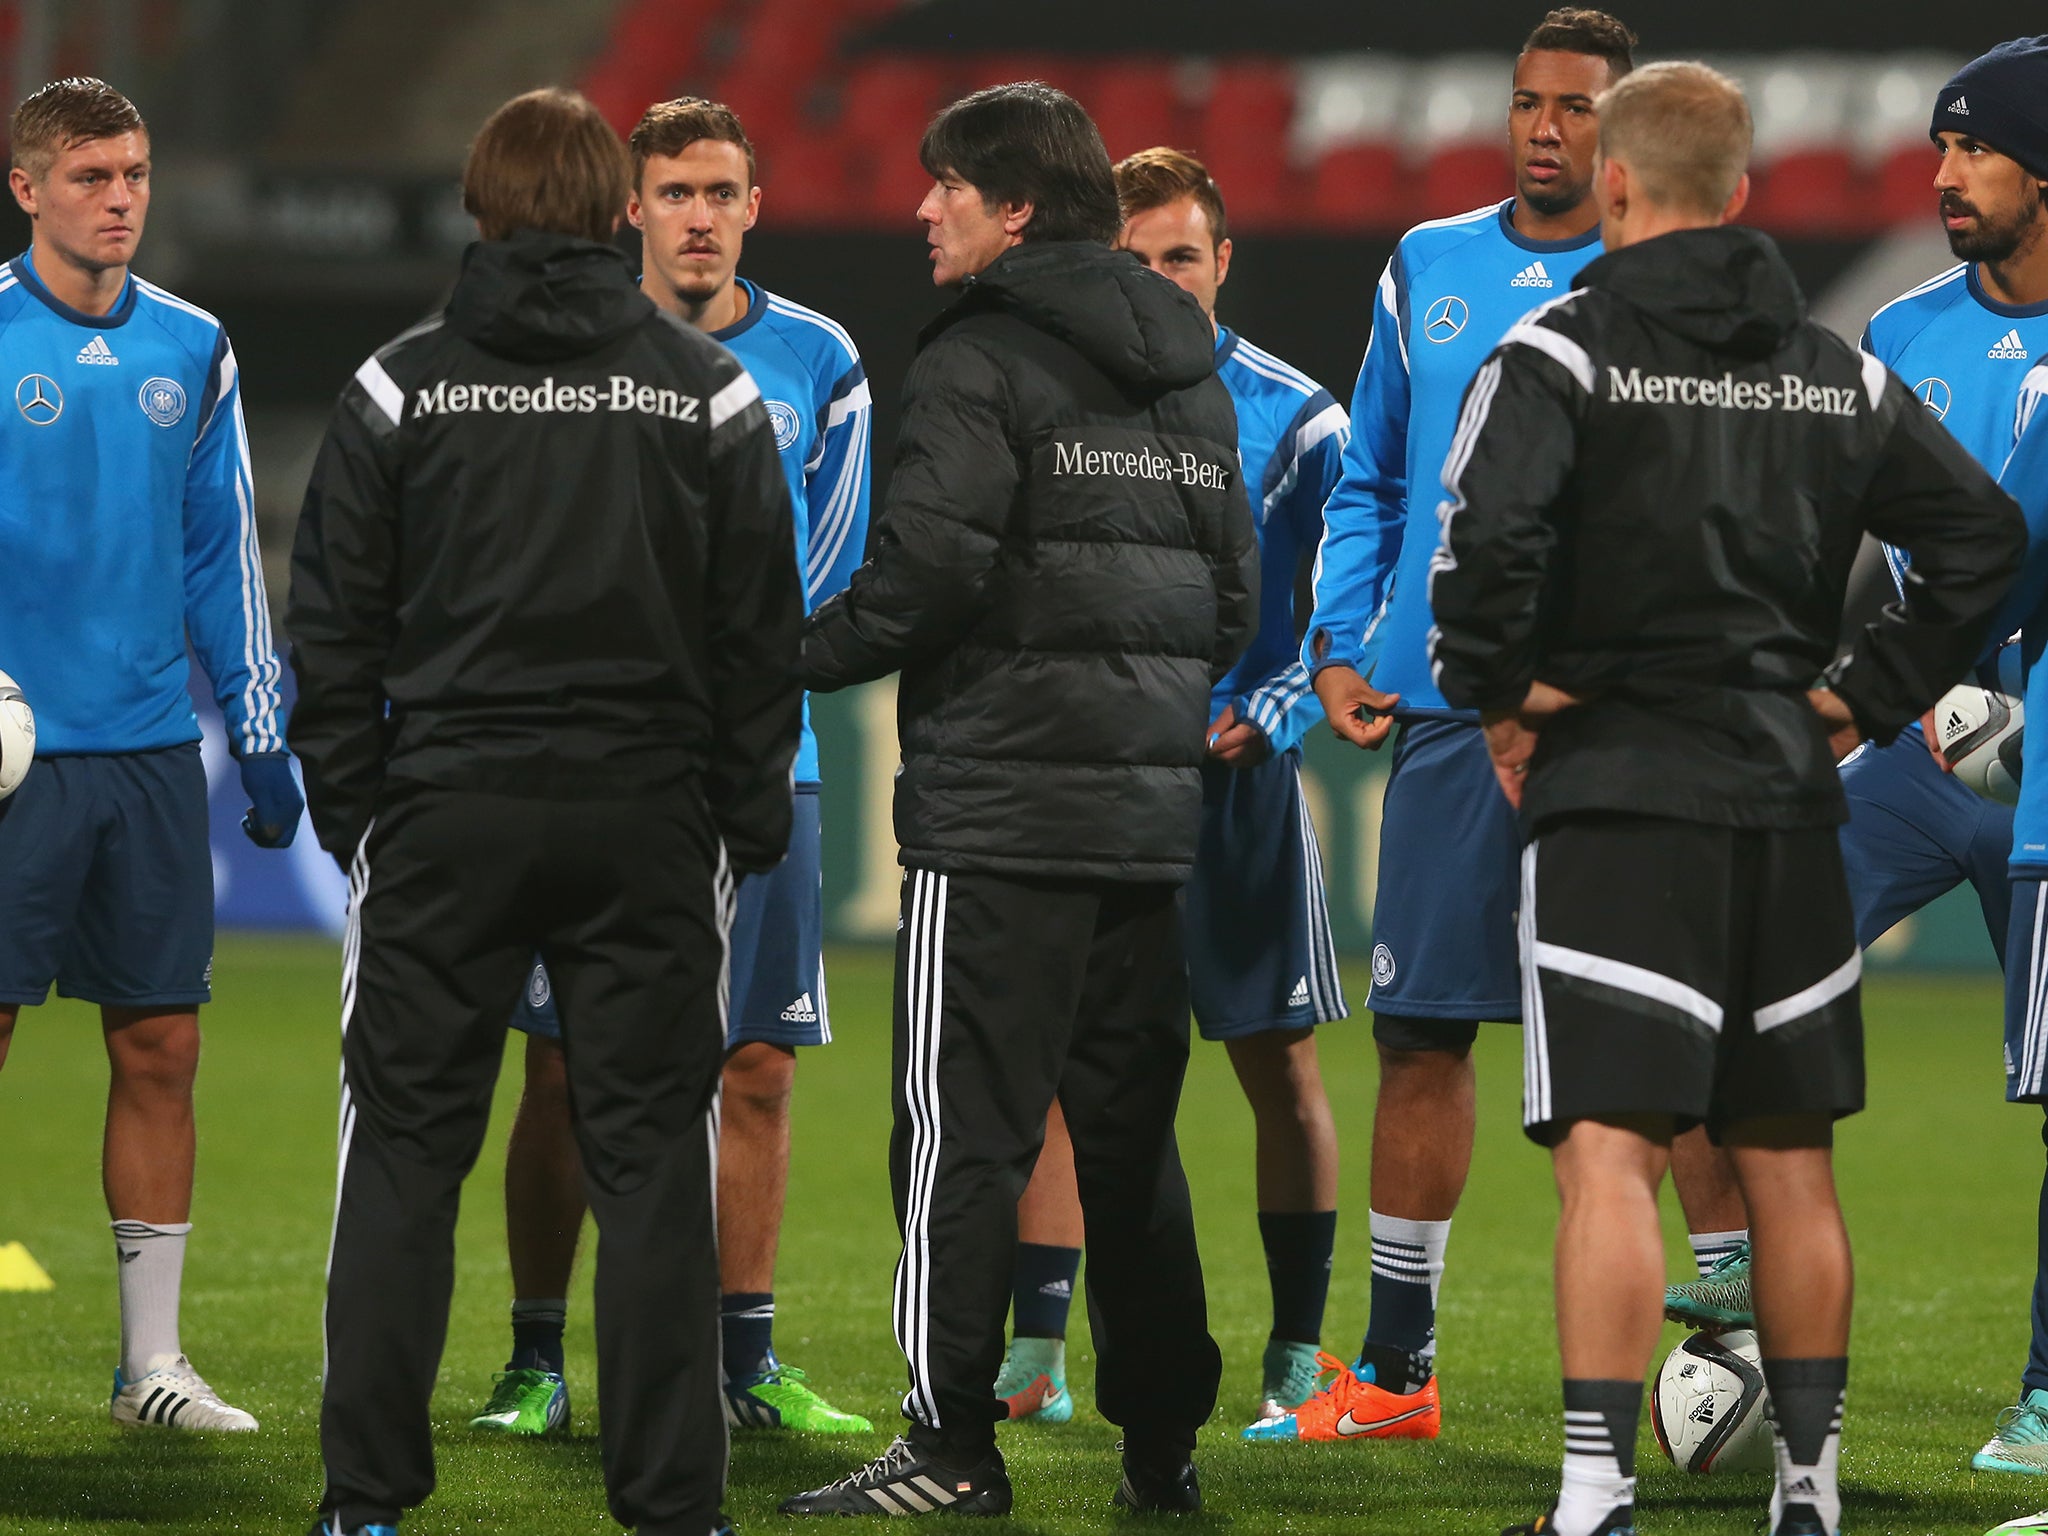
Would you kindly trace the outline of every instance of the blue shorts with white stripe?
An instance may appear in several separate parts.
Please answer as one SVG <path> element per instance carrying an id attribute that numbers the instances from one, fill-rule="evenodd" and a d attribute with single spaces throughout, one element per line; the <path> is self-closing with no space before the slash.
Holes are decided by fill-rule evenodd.
<path id="1" fill-rule="evenodd" d="M 1195 869 L 1186 889 L 1185 932 L 1193 1007 L 1202 1037 L 1226 1041 L 1266 1031 L 1302 1029 L 1348 1016 L 1338 975 L 1319 845 L 1300 782 L 1300 754 L 1297 748 L 1248 769 L 1205 766 L 1203 813 Z"/>
<path id="2" fill-rule="evenodd" d="M 2010 885 L 2012 903 L 2005 951 L 2007 955 L 2004 1054 L 2007 1101 L 2048 1103 L 2048 879 L 2014 878 Z"/>

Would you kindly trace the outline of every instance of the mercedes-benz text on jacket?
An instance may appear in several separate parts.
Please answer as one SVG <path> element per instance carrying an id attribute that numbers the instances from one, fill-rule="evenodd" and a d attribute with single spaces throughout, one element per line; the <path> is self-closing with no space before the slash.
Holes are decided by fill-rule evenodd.
<path id="1" fill-rule="evenodd" d="M 1444 475 L 1443 540 L 1432 569 L 1433 665 L 1445 696 L 1464 708 L 1513 709 L 1537 678 L 1588 700 L 1544 726 L 1523 799 L 1526 824 L 1581 810 L 1616 810 L 1742 827 L 1829 826 L 1847 817 L 1823 726 L 1803 696 L 1824 674 L 1867 737 L 1886 743 L 1964 675 L 1984 645 L 1997 602 L 2019 566 L 2025 535 L 2017 507 L 1894 375 L 1808 319 L 1798 286 L 1769 238 L 1742 228 L 1672 232 L 1606 255 L 1580 273 L 1580 289 L 1524 317 L 1474 378 Z M 1911 553 L 1906 594 L 1831 668 L 1846 580 L 1865 531 Z"/>
<path id="2" fill-rule="evenodd" d="M 901 670 L 895 828 L 904 863 L 945 871 L 1144 881 L 1185 880 L 1195 856 L 1209 690 L 1247 646 L 1256 626 L 1257 546 L 1237 457 L 1235 408 L 1214 370 L 1214 329 L 1191 298 L 1126 254 L 1082 242 L 1021 244 L 1001 255 L 929 329 L 907 382 L 894 473 L 872 556 L 845 592 L 813 614 L 803 647 L 803 681 L 825 691 Z"/>
<path id="3" fill-rule="evenodd" d="M 309 486 L 293 551 L 288 623 L 299 690 L 288 736 L 305 767 L 309 805 L 322 845 L 346 862 L 383 797 L 411 783 L 550 799 L 701 792 L 737 870 L 770 869 L 786 853 L 801 696 L 793 671 L 803 615 L 788 494 L 768 416 L 752 380 L 724 348 L 658 311 L 638 289 L 622 256 L 606 245 L 528 233 L 472 246 L 446 312 L 396 339 L 365 362 L 341 397 Z"/>

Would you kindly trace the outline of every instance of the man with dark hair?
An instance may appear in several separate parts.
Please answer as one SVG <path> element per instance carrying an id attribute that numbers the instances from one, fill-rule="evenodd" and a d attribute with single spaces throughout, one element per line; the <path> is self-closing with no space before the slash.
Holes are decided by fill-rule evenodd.
<path id="1" fill-rule="evenodd" d="M 1633 33 L 1601 11 L 1556 10 L 1534 30 L 1516 62 L 1506 114 L 1516 179 L 1512 199 L 1416 227 L 1404 236 L 1378 282 L 1371 340 L 1356 385 L 1344 476 L 1327 504 L 1304 659 L 1333 730 L 1357 746 L 1376 751 L 1400 723 L 1385 799 L 1373 933 L 1370 1005 L 1380 1065 L 1370 1169 L 1371 1301 L 1368 1325 L 1355 1363 L 1295 1412 L 1251 1429 L 1256 1439 L 1311 1440 L 1436 1437 L 1442 1412 L 1435 1362 L 1436 1305 L 1453 1215 L 1470 1169 L 1476 1093 L 1470 1052 L 1481 1022 L 1519 1019 L 1519 968 L 1513 942 L 1517 840 L 1513 822 L 1494 793 L 1475 716 L 1448 705 L 1432 680 L 1423 648 L 1430 622 L 1423 594 L 1429 550 L 1427 493 L 1451 448 L 1459 398 L 1490 345 L 1532 304 L 1562 295 L 1598 249 L 1598 214 L 1591 195 L 1597 124 L 1594 97 L 1630 70 Z"/>
<path id="2" fill-rule="evenodd" d="M 1087 1235 L 1100 1412 L 1124 1430 L 1120 1506 L 1187 1511 L 1201 1504 L 1191 1453 L 1221 1375 L 1173 1126 L 1188 1054 L 1188 993 L 1177 896 L 1195 858 L 1209 695 L 1255 632 L 1257 557 L 1227 390 L 1215 377 L 1213 330 L 1194 299 L 1107 246 L 1119 227 L 1115 181 L 1098 133 L 1078 104 L 1036 82 L 978 92 L 939 114 L 920 151 L 936 182 L 921 207 L 937 284 L 968 289 L 930 328 L 907 383 L 894 477 L 873 558 L 808 623 L 801 673 L 812 688 L 835 689 L 901 670 L 895 828 L 906 871 L 896 979 L 892 1182 L 904 1243 L 895 1288 L 895 1332 L 909 1364 L 908 1433 L 848 1478 L 784 1502 L 791 1514 L 1008 1513 L 1013 1498 L 994 1432 L 1007 1407 L 994 1396 L 1015 1243 L 1017 1209 L 1057 1095 L 1072 1139 Z"/>
<path id="3" fill-rule="evenodd" d="M 1831 1170 L 1833 1122 L 1864 1103 L 1859 950 L 1836 829 L 1847 815 L 1835 762 L 1861 739 L 1891 740 L 1974 661 L 2025 547 L 2018 509 L 1890 373 L 1810 320 L 1793 275 L 1767 237 L 1728 225 L 1747 201 L 1751 121 L 1740 90 L 1705 65 L 1666 62 L 1638 72 L 1601 95 L 1598 194 L 1607 251 L 1564 297 L 1512 327 L 1470 385 L 1442 480 L 1441 537 L 1429 567 L 1430 661 L 1448 702 L 1480 711 L 1492 773 L 1525 831 L 1520 907 L 1528 1135 L 1550 1149 L 1562 1202 L 1555 1262 L 1565 1450 L 1557 1500 L 1515 1536 L 1621 1536 L 1634 1531 L 1634 1457 L 1644 1380 L 1661 1327 L 1662 1249 L 1656 1203 L 1675 1131 L 1700 1123 L 1729 1151 L 1753 1221 L 1758 1321 L 1777 1452 L 1771 1536 L 1840 1536 L 1838 1466 L 1851 1302 L 1851 1259 Z M 1911 549 L 1915 580 L 1833 665 L 1850 567 L 1865 532 Z"/>
<path id="4" fill-rule="evenodd" d="M 643 234 L 643 291 L 663 310 L 727 346 L 761 387 L 792 496 L 798 561 L 810 606 L 840 591 L 864 552 L 868 511 L 869 386 L 848 332 L 828 318 L 737 276 L 743 241 L 761 206 L 752 146 L 737 115 L 720 103 L 682 97 L 650 106 L 627 140 L 634 174 L 625 214 Z M 807 718 L 798 757 L 791 854 L 773 870 L 741 881 L 732 939 L 732 992 L 720 1096 L 718 1180 L 722 1339 L 728 1418 L 738 1426 L 840 1433 L 870 1431 L 869 1420 L 834 1407 L 776 1355 L 774 1277 L 790 1157 L 790 1107 L 798 1048 L 831 1040 L 824 971 L 818 749 Z M 536 964 L 512 1024 L 527 1034 L 524 1089 L 507 1151 L 505 1208 L 514 1292 L 512 1353 L 472 1429 L 531 1436 L 566 1428 L 570 1413 L 563 1350 L 566 1297 L 585 1207 L 570 1120 L 562 1022 L 546 966 Z"/>
<path id="5" fill-rule="evenodd" d="M 0 413 L 0 667 L 16 679 L 38 720 L 37 756 L 15 794 L 0 803 L 0 1063 L 22 1008 L 41 1005 L 50 990 L 98 1004 L 110 1070 L 102 1180 L 116 1244 L 121 1341 L 109 1413 L 116 1424 L 253 1432 L 257 1419 L 222 1400 L 191 1366 L 180 1345 L 180 1287 L 192 1204 L 195 1152 L 193 1092 L 200 1050 L 199 1006 L 212 997 L 213 873 L 199 727 L 188 694 L 187 642 L 211 681 L 251 808 L 243 828 L 263 848 L 290 844 L 303 809 L 283 738 L 235 355 L 219 320 L 130 272 L 151 197 L 150 134 L 134 104 L 100 79 L 70 78 L 42 87 L 18 107 L 11 121 L 11 192 L 32 223 L 31 248 L 0 268 L 0 349 L 15 408 Z"/>
<path id="6" fill-rule="evenodd" d="M 490 237 L 470 249 L 447 309 L 366 359 L 342 397 L 312 475 L 294 549 L 290 620 L 300 692 L 290 732 L 305 761 L 315 831 L 352 877 L 343 984 L 343 1077 L 339 1190 L 327 1290 L 321 1536 L 386 1535 L 434 1486 L 429 1404 L 447 1325 L 457 1198 L 483 1138 L 506 1027 L 537 948 L 562 999 L 569 1088 L 586 1194 L 602 1235 L 596 1314 L 604 1465 L 612 1514 L 638 1532 L 696 1536 L 718 1529 L 726 1465 L 712 1169 L 734 879 L 773 868 L 787 849 L 802 697 L 792 678 L 802 612 L 786 485 L 757 385 L 729 354 L 649 301 L 609 240 L 624 198 L 628 162 L 615 133 L 580 95 L 540 90 L 512 100 L 483 126 L 464 177 L 465 202 Z M 581 178 L 610 189 L 602 206 Z"/>
<path id="7" fill-rule="evenodd" d="M 1184 903 L 1193 1012 L 1203 1038 L 1222 1042 L 1255 1115 L 1258 1222 L 1271 1290 L 1271 1327 L 1263 1353 L 1256 1416 L 1262 1423 L 1297 1407 L 1316 1391 L 1325 1359 L 1318 1349 L 1336 1226 L 1337 1136 L 1317 1057 L 1315 1028 L 1347 1015 L 1330 930 L 1319 844 L 1300 780 L 1300 737 L 1321 714 L 1299 657 L 1296 586 L 1321 537 L 1323 505 L 1339 476 L 1349 425 L 1345 411 L 1316 382 L 1215 319 L 1234 253 L 1221 192 L 1201 161 L 1158 146 L 1129 156 L 1114 167 L 1124 221 L 1118 245 L 1196 297 L 1215 329 L 1217 369 L 1237 408 L 1239 456 L 1256 503 L 1262 577 L 1260 631 L 1242 659 L 1212 690 L 1199 847 Z M 1013 1337 L 996 1390 L 1016 1420 L 1062 1423 L 1073 1411 L 1064 1378 L 1064 1323 L 1084 1240 L 1071 1145 L 1056 1111 L 1020 1213 Z"/>

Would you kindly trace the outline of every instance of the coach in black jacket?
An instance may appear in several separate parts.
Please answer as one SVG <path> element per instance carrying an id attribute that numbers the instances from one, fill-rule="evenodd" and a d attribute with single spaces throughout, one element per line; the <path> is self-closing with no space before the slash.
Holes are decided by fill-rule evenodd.
<path id="1" fill-rule="evenodd" d="M 1567 1452 L 1558 1504 L 1525 1531 L 1582 1536 L 1633 1528 L 1633 1452 L 1643 1379 L 1659 1330 L 1663 1274 L 1655 1200 L 1674 1132 L 1701 1122 L 1728 1148 L 1751 1215 L 1755 1302 L 1778 1440 L 1773 1536 L 1834 1536 L 1841 1524 L 1836 1469 L 1850 1307 L 1850 1258 L 1830 1169 L 1831 1122 L 1863 1106 L 1858 952 L 1835 830 L 1847 815 L 1834 764 L 1861 739 L 1888 741 L 1961 677 L 1978 654 L 2025 545 L 2018 509 L 1893 375 L 1807 319 L 1795 281 L 1768 238 L 1727 226 L 1747 195 L 1748 110 L 1736 86 L 1698 64 L 1642 69 L 1600 98 L 1604 257 L 1581 272 L 1580 289 L 1520 321 L 1473 380 L 1445 474 L 1444 539 L 1432 566 L 1433 662 L 1446 698 L 1482 712 L 1498 775 L 1529 830 L 1521 910 L 1525 1004 L 1525 1124 L 1553 1152 L 1564 1205 L 1557 1266 Z M 1904 597 L 1830 667 L 1850 565 L 1866 530 L 1911 555 Z"/>
<path id="2" fill-rule="evenodd" d="M 299 693 L 290 728 L 320 841 L 350 869 L 352 902 L 345 960 L 341 1180 L 326 1307 L 327 1367 L 321 1425 L 331 1531 L 392 1523 L 433 1488 L 428 1406 L 446 1328 L 457 1195 L 482 1139 L 506 1028 L 536 950 L 547 961 L 560 1003 L 586 1188 L 602 1235 L 596 1309 L 604 1460 L 613 1514 L 638 1532 L 702 1535 L 716 1526 L 725 1473 L 709 1115 L 724 1052 L 724 953 L 736 876 L 774 866 L 787 849 L 801 697 L 793 675 L 802 610 L 785 480 L 759 391 L 730 353 L 655 309 L 608 238 L 626 202 L 625 151 L 594 107 L 565 92 L 518 97 L 484 125 L 464 174 L 465 200 L 487 238 L 470 249 L 446 313 L 380 349 L 345 391 L 312 477 L 294 547 L 289 618 Z"/>
<path id="3" fill-rule="evenodd" d="M 901 670 L 896 830 L 907 872 L 898 955 L 893 1183 L 906 1246 L 895 1295 L 897 1335 L 910 1364 L 909 1437 L 844 1482 L 788 1501 L 787 1513 L 1005 1512 L 1011 1496 L 993 1431 L 1006 1406 L 994 1397 L 1015 1242 L 1015 1214 L 1056 1092 L 1072 1130 L 1086 1219 L 1101 1412 L 1126 1430 L 1123 1502 L 1146 1508 L 1194 1508 L 1193 1432 L 1212 1410 L 1219 1370 L 1172 1125 L 1187 1056 L 1188 1002 L 1176 896 L 1195 859 L 1208 691 L 1248 643 L 1255 623 L 1256 543 L 1237 460 L 1234 408 L 1215 372 L 1209 322 L 1183 292 L 1108 246 L 1120 227 L 1112 169 L 1092 123 L 1061 93 L 1035 83 L 986 90 L 947 109 L 928 131 L 921 154 L 938 183 L 923 206 L 937 282 L 967 291 L 926 333 L 907 387 L 896 466 L 873 557 L 808 625 L 803 681 L 822 692 Z"/>

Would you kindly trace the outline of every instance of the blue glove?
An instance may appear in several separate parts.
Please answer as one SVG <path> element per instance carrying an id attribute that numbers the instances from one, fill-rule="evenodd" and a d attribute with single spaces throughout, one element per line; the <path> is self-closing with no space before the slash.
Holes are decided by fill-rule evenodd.
<path id="1" fill-rule="evenodd" d="M 245 834 L 260 848 L 287 848 L 292 842 L 305 805 L 293 774 L 288 752 L 249 753 L 239 760 L 242 785 L 252 804 L 241 822 Z"/>

